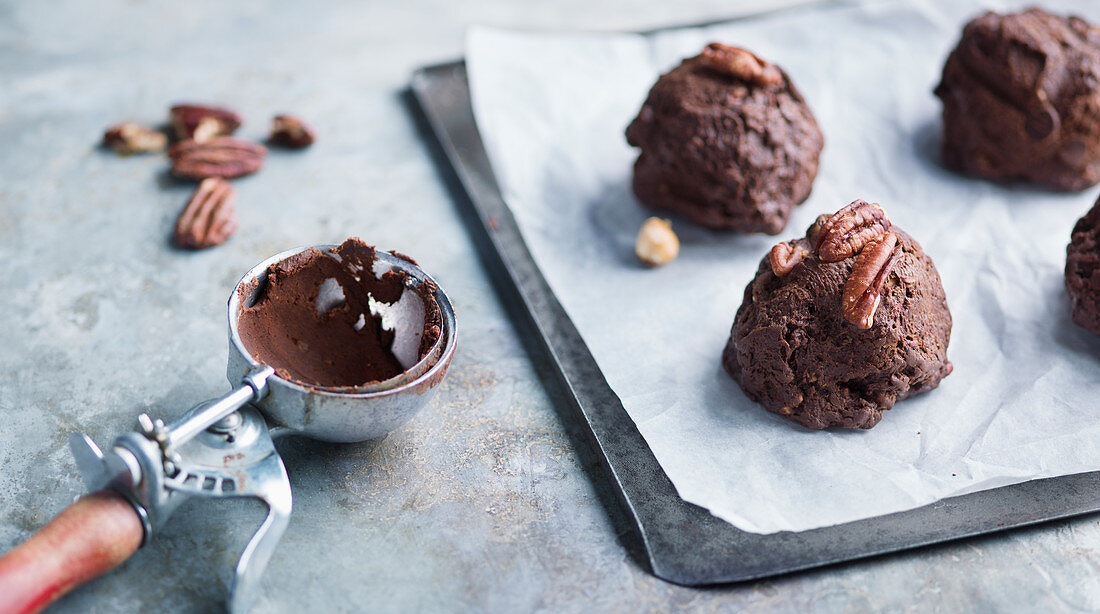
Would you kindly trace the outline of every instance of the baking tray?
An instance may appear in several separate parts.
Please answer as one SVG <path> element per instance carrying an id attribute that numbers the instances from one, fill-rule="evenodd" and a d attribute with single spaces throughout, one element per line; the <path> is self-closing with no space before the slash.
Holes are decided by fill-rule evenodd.
<path id="1" fill-rule="evenodd" d="M 585 343 L 537 267 L 498 188 L 474 120 L 463 61 L 425 67 L 413 73 L 409 93 L 410 104 L 430 142 L 444 178 L 470 230 L 487 271 L 513 317 L 522 319 L 520 329 L 533 331 L 537 363 L 549 365 L 566 393 L 560 395 L 576 418 L 609 473 L 627 517 L 640 538 L 646 560 L 655 576 L 681 585 L 706 585 L 743 581 L 1011 529 L 1100 510 L 1100 471 L 1038 480 L 945 499 L 917 509 L 808 531 L 762 535 L 746 532 L 681 499 L 600 370 Z"/>

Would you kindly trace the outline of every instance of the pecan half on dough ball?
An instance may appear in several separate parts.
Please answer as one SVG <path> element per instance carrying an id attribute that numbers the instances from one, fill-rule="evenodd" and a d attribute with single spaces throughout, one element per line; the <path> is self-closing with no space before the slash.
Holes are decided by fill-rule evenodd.
<path id="1" fill-rule="evenodd" d="M 722 357 L 723 367 L 741 386 L 747 396 L 771 411 L 814 430 L 832 426 L 871 429 L 896 402 L 936 387 L 953 369 L 946 355 L 952 323 L 941 281 L 933 262 L 914 239 L 892 225 L 880 205 L 857 200 L 833 215 L 821 215 L 804 237 L 780 243 L 762 261 L 756 275 L 746 289 Z"/>
<path id="2" fill-rule="evenodd" d="M 712 43 L 699 55 L 688 59 L 656 81 L 639 113 L 625 132 L 629 143 L 641 150 L 634 167 L 633 190 L 640 202 L 652 208 L 672 212 L 698 224 L 716 229 L 777 234 L 787 225 L 793 207 L 809 197 L 824 139 L 806 102 L 783 70 L 744 49 Z"/>
<path id="3" fill-rule="evenodd" d="M 949 55 L 935 93 L 943 102 L 943 131 L 942 156 L 945 165 L 960 172 L 994 180 L 1016 180 L 1038 184 L 1060 191 L 1080 190 L 1100 182 L 1100 30 L 1077 17 L 1061 17 L 1034 7 L 1024 12 L 1004 15 L 988 12 L 968 23 L 956 48 Z"/>
<path id="4" fill-rule="evenodd" d="M 1100 199 L 1075 225 L 1071 235 L 1071 241 L 1067 249 L 1067 259 L 1065 271 L 1065 286 L 1070 299 L 1072 319 L 1077 324 L 1096 335 L 1100 335 Z"/>

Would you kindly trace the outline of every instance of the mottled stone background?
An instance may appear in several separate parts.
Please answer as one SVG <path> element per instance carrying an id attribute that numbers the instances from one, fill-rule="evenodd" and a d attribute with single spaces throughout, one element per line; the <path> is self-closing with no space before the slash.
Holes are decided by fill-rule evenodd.
<path id="1" fill-rule="evenodd" d="M 225 389 L 225 302 L 236 280 L 257 261 L 293 245 L 338 241 L 350 235 L 416 256 L 450 293 L 460 320 L 460 348 L 441 394 L 417 418 L 382 441 L 344 447 L 291 439 L 280 444 L 295 490 L 295 513 L 267 572 L 259 612 L 447 611 L 864 611 L 1100 611 L 1100 524 L 1089 518 L 744 585 L 704 590 L 676 587 L 649 576 L 590 450 L 577 441 L 575 426 L 552 383 L 541 380 L 492 290 L 400 93 L 416 66 L 460 57 L 465 28 L 473 24 L 562 29 L 636 29 L 714 19 L 777 3 L 639 0 L 339 2 L 0 1 L 0 327 L 0 552 L 25 539 L 84 490 L 65 440 L 80 429 L 105 445 L 144 411 L 169 418 Z M 192 186 L 169 178 L 163 156 L 120 158 L 97 147 L 103 127 L 122 119 L 159 123 L 171 101 L 220 101 L 248 115 L 241 135 L 262 139 L 274 112 L 296 112 L 316 124 L 319 142 L 304 153 L 273 152 L 261 174 L 238 181 L 241 228 L 226 245 L 196 254 L 171 248 L 169 231 Z M 178 512 L 167 529 L 119 570 L 73 593 L 55 608 L 60 612 L 204 612 L 220 608 L 232 562 L 263 514 L 257 504 L 192 501 Z"/>

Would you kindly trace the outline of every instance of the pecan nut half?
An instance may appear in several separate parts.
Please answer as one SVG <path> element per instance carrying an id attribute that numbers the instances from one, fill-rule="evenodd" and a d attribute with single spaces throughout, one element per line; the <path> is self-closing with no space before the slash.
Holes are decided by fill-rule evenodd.
<path id="1" fill-rule="evenodd" d="M 902 251 L 895 234 L 890 231 L 885 234 L 868 240 L 859 255 L 842 291 L 842 304 L 844 319 L 861 329 L 870 329 L 873 324 L 874 316 L 880 303 L 882 290 L 886 281 Z"/>
<path id="2" fill-rule="evenodd" d="M 228 181 L 217 177 L 212 177 L 203 180 L 196 189 L 178 218 L 174 233 L 175 242 L 181 247 L 192 249 L 202 249 L 222 244 L 237 229 L 238 223 L 234 205 L 237 192 Z"/>
<path id="3" fill-rule="evenodd" d="M 701 56 L 706 66 L 718 73 L 736 78 L 757 85 L 777 85 L 783 81 L 783 76 L 778 67 L 745 49 L 731 46 L 716 42 L 712 42 L 703 49 Z"/>
<path id="4" fill-rule="evenodd" d="M 234 178 L 253 173 L 262 168 L 267 151 L 265 147 L 259 144 L 231 137 L 216 137 L 204 143 L 199 143 L 193 140 L 181 141 L 170 148 L 168 154 L 172 161 L 172 173 L 178 177 L 194 179 L 203 179 L 209 177 Z"/>
<path id="5" fill-rule="evenodd" d="M 315 142 L 315 133 L 311 127 L 298 117 L 287 115 L 278 115 L 273 118 L 272 132 L 270 138 L 271 143 L 285 147 L 298 149 L 307 147 Z"/>
<path id="6" fill-rule="evenodd" d="M 232 110 L 226 108 L 199 104 L 178 104 L 170 108 L 169 118 L 178 139 L 183 140 L 191 139 L 201 143 L 222 135 L 231 135 L 243 122 L 241 115 Z"/>
<path id="7" fill-rule="evenodd" d="M 104 135 L 104 144 L 112 148 L 120 155 L 160 151 L 167 147 L 167 136 L 162 132 L 134 123 L 121 123 L 108 128 Z"/>
<path id="8" fill-rule="evenodd" d="M 870 203 L 857 199 L 831 216 L 821 227 L 817 233 L 816 248 L 819 258 L 824 262 L 837 262 L 859 254 L 868 241 L 889 231 L 891 223 L 882 207 L 877 203 Z"/>
<path id="9" fill-rule="evenodd" d="M 774 246 L 769 254 L 770 265 L 774 274 L 778 277 L 783 277 L 789 273 L 809 254 L 808 250 L 802 245 L 798 243 L 781 242 Z"/>

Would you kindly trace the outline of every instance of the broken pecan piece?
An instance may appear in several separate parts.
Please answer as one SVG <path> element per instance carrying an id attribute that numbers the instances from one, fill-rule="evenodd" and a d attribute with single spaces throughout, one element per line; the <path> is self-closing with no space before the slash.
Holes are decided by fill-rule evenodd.
<path id="1" fill-rule="evenodd" d="M 701 55 L 707 67 L 721 74 L 729 76 L 758 85 L 776 85 L 782 82 L 783 78 L 782 74 L 778 67 L 745 49 L 712 42 L 703 49 Z"/>
<path id="2" fill-rule="evenodd" d="M 218 136 L 232 134 L 241 124 L 243 120 L 239 114 L 227 108 L 196 104 L 180 104 L 171 107 L 169 117 L 178 139 L 183 140 L 191 139 L 201 143 Z"/>
<path id="3" fill-rule="evenodd" d="M 231 137 L 216 137 L 204 143 L 199 143 L 193 140 L 181 141 L 170 148 L 168 154 L 172 161 L 172 173 L 180 178 L 203 179 L 209 177 L 234 178 L 253 173 L 262 168 L 267 151 L 265 147 L 259 144 Z"/>
<path id="4" fill-rule="evenodd" d="M 238 225 L 234 204 L 237 192 L 228 181 L 217 177 L 210 177 L 202 181 L 196 189 L 178 218 L 174 233 L 175 242 L 182 248 L 201 249 L 222 244 L 235 230 Z"/>
<path id="5" fill-rule="evenodd" d="M 802 245 L 797 243 L 781 242 L 774 246 L 769 254 L 770 265 L 774 274 L 778 277 L 782 277 L 786 275 L 806 257 L 809 253 L 807 249 Z"/>
<path id="6" fill-rule="evenodd" d="M 816 250 L 822 230 L 827 221 L 830 219 L 831 215 L 827 214 L 821 214 L 816 218 L 814 223 L 808 228 L 806 237 L 810 245 Z"/>
<path id="7" fill-rule="evenodd" d="M 869 329 L 873 324 L 874 317 L 881 300 L 881 293 L 886 281 L 902 251 L 895 234 L 890 231 L 885 234 L 868 240 L 861 251 L 843 288 L 842 297 L 843 314 L 846 320 L 861 329 Z"/>
<path id="8" fill-rule="evenodd" d="M 271 143 L 290 148 L 298 149 L 307 147 L 315 142 L 315 133 L 311 127 L 298 117 L 287 115 L 278 115 L 273 118 L 272 130 L 270 138 Z"/>
<path id="9" fill-rule="evenodd" d="M 831 216 L 819 229 L 815 243 L 819 258 L 824 262 L 837 262 L 858 254 L 869 240 L 885 233 L 890 229 L 891 223 L 882 207 L 877 203 L 870 203 L 857 199 Z"/>
<path id="10" fill-rule="evenodd" d="M 167 147 L 167 136 L 162 132 L 134 123 L 121 123 L 111 127 L 104 133 L 104 144 L 112 148 L 120 155 L 160 151 Z"/>

